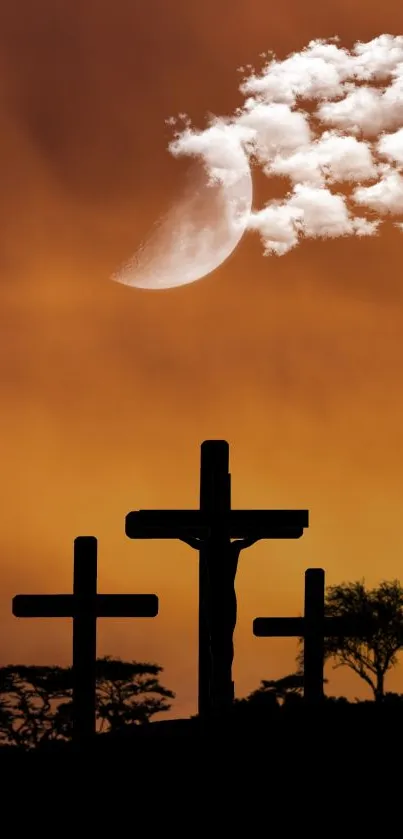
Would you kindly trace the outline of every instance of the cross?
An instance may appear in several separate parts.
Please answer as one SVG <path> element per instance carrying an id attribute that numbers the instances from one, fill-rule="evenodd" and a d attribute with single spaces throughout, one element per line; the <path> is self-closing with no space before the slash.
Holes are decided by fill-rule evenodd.
<path id="1" fill-rule="evenodd" d="M 233 643 L 237 607 L 235 588 L 235 579 L 240 551 L 261 539 L 300 538 L 308 524 L 308 510 L 231 510 L 231 477 L 229 471 L 229 444 L 222 440 L 207 440 L 201 446 L 200 489 L 200 506 L 198 510 L 140 510 L 127 513 L 125 528 L 126 535 L 133 539 L 179 539 L 199 551 L 199 682 L 198 705 L 199 714 L 205 716 L 216 710 L 228 710 L 232 704 L 234 696 L 234 685 L 232 679 Z"/>
<path id="2" fill-rule="evenodd" d="M 152 594 L 97 594 L 97 538 L 80 536 L 74 540 L 74 561 L 73 594 L 35 595 L 17 595 L 12 600 L 12 614 L 17 617 L 71 617 L 73 621 L 73 660 L 72 665 L 73 687 L 73 739 L 80 746 L 86 745 L 92 738 L 95 733 L 96 717 L 96 620 L 101 617 L 155 617 L 158 613 L 158 597 Z"/>
<path id="3" fill-rule="evenodd" d="M 256 637 L 304 637 L 304 667 L 303 678 L 304 700 L 310 704 L 318 704 L 324 699 L 323 687 L 324 679 L 324 639 L 333 636 L 338 637 L 360 635 L 364 628 L 364 623 L 360 618 L 336 617 L 325 617 L 325 573 L 323 569 L 317 568 L 310 568 L 305 571 L 305 594 L 304 617 L 258 617 L 253 622 L 253 632 Z"/>

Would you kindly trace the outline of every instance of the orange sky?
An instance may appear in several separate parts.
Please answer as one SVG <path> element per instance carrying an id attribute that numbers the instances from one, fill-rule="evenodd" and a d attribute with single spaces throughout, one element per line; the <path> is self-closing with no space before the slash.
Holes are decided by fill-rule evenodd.
<path id="1" fill-rule="evenodd" d="M 400 385 L 403 356 L 403 297 L 400 262 L 403 240 L 391 227 L 375 239 L 305 242 L 284 258 L 264 258 L 257 237 L 246 237 L 231 259 L 214 274 L 196 284 L 166 292 L 144 292 L 109 282 L 109 274 L 129 255 L 182 187 L 186 165 L 168 155 L 166 118 L 184 110 L 203 128 L 205 113 L 229 114 L 239 103 L 237 66 L 257 62 L 259 53 L 272 48 L 281 58 L 315 38 L 339 34 L 345 46 L 387 32 L 399 35 L 399 0 L 320 3 L 285 0 L 271 9 L 265 0 L 205 0 L 200 6 L 185 0 L 149 0 L 145 4 L 119 0 L 20 0 L 0 12 L 0 130 L 1 414 L 2 513 L 1 540 L 0 662 L 68 663 L 72 632 L 68 621 L 19 621 L 11 616 L 11 597 L 18 592 L 71 591 L 73 537 L 94 534 L 99 538 L 99 589 L 114 592 L 156 592 L 160 598 L 160 615 L 155 621 L 104 621 L 99 623 L 99 653 L 156 661 L 165 667 L 164 683 L 177 692 L 174 716 L 196 710 L 197 630 L 197 556 L 181 543 L 134 543 L 124 537 L 125 512 L 142 507 L 190 507 L 198 504 L 199 445 L 204 438 L 226 438 L 230 443 L 234 507 L 309 507 L 311 528 L 301 541 L 292 544 L 263 542 L 242 554 L 238 576 L 239 621 L 236 636 L 235 676 L 238 695 L 245 695 L 263 679 L 284 675 L 293 669 L 296 642 L 253 638 L 252 621 L 256 615 L 297 614 L 302 608 L 304 570 L 311 565 L 325 567 L 329 584 L 365 577 L 367 584 L 403 576 L 402 486 L 403 464 L 403 398 Z M 328 667 L 331 692 L 366 696 L 366 689 L 355 675 Z M 403 691 L 402 666 L 390 675 L 387 688 Z"/>

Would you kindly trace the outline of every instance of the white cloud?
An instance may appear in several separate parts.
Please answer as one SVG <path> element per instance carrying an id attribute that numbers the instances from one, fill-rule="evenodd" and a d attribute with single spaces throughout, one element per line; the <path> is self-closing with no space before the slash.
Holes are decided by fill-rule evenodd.
<path id="1" fill-rule="evenodd" d="M 403 215 L 403 178 L 398 169 L 403 166 L 403 36 L 384 34 L 366 43 L 357 42 L 350 51 L 340 46 L 336 39 L 311 41 L 305 48 L 280 61 L 269 52 L 264 56 L 266 63 L 259 73 L 248 65 L 240 89 L 244 97 L 244 105 L 225 118 L 212 118 L 205 130 L 197 131 L 191 126 L 187 117 L 182 131 L 178 131 L 169 147 L 172 154 L 197 156 L 203 160 L 212 179 L 230 186 L 251 161 L 259 165 L 268 178 L 281 175 L 288 179 L 293 190 L 281 200 L 272 201 L 251 213 L 248 228 L 259 233 L 266 253 L 284 254 L 296 246 L 302 237 L 368 236 L 376 234 L 384 216 L 388 214 Z M 351 200 L 371 215 L 355 216 L 350 210 Z M 350 194 L 345 196 L 332 191 L 337 183 L 343 183 Z M 395 224 L 403 230 L 403 222 L 396 220 Z"/>
<path id="2" fill-rule="evenodd" d="M 396 69 L 396 76 L 391 85 L 387 87 L 383 95 L 383 99 L 385 110 L 385 129 L 400 127 L 403 122 L 403 64 Z"/>
<path id="3" fill-rule="evenodd" d="M 219 182 L 229 187 L 249 169 L 249 164 L 242 147 L 253 139 L 255 133 L 252 129 L 216 118 L 208 128 L 203 131 L 197 131 L 188 126 L 169 144 L 169 151 L 175 156 L 190 156 L 202 159 L 213 182 Z"/>
<path id="4" fill-rule="evenodd" d="M 387 34 L 383 34 L 366 43 L 358 42 L 353 49 L 353 66 L 358 78 L 365 80 L 377 78 L 381 78 L 391 73 L 399 63 L 403 62 L 403 36 L 394 36 Z"/>
<path id="5" fill-rule="evenodd" d="M 378 231 L 381 221 L 379 220 L 369 220 L 363 217 L 354 216 L 353 223 L 355 235 L 360 237 L 369 236 L 375 235 Z"/>
<path id="6" fill-rule="evenodd" d="M 288 202 L 291 207 L 302 209 L 303 213 L 302 221 L 304 233 L 309 237 L 336 237 L 354 233 L 354 227 L 347 208 L 344 196 L 332 193 L 326 188 L 319 188 L 299 185 L 294 188 L 294 193 Z"/>
<path id="7" fill-rule="evenodd" d="M 252 213 L 249 220 L 248 229 L 259 232 L 264 248 L 265 255 L 272 253 L 280 256 L 283 255 L 297 245 L 299 234 L 301 230 L 300 222 L 303 216 L 303 211 L 299 208 L 293 208 L 286 202 L 273 202 L 257 212 Z"/>
<path id="8" fill-rule="evenodd" d="M 298 185 L 284 202 L 273 201 L 260 211 L 251 214 L 249 225 L 249 229 L 257 231 L 261 237 L 266 254 L 273 253 L 281 256 L 296 246 L 301 235 L 311 238 L 333 238 L 349 235 L 375 235 L 379 222 L 370 222 L 359 217 L 351 216 L 347 207 L 344 196 L 332 193 L 326 188 Z"/>
<path id="9" fill-rule="evenodd" d="M 381 35 L 366 43 L 358 42 L 351 52 L 338 46 L 333 41 L 313 40 L 303 50 L 292 54 L 280 62 L 274 56 L 263 68 L 260 74 L 252 73 L 244 80 L 240 88 L 242 93 L 266 102 L 281 102 L 291 105 L 295 104 L 297 98 L 330 100 L 342 96 L 346 82 L 379 80 L 393 73 L 403 61 L 403 36 Z"/>
<path id="10" fill-rule="evenodd" d="M 390 160 L 403 165 L 403 128 L 400 128 L 399 130 L 393 133 L 383 135 L 377 144 L 377 148 L 380 154 L 381 154 Z"/>
<path id="11" fill-rule="evenodd" d="M 381 91 L 375 88 L 364 86 L 351 91 L 340 101 L 322 103 L 317 110 L 317 116 L 322 122 L 348 132 L 357 133 L 361 131 L 371 136 L 379 134 L 388 124 L 387 114 L 384 105 Z"/>
<path id="12" fill-rule="evenodd" d="M 279 61 L 274 58 L 266 64 L 260 75 L 253 73 L 243 81 L 240 89 L 242 93 L 267 102 L 281 102 L 291 105 L 295 104 L 296 98 L 315 99 L 326 99 L 342 95 L 343 89 L 343 82 L 352 72 L 353 59 L 346 50 L 338 47 L 334 44 L 320 40 L 315 40 L 299 53 L 293 53 L 283 61 Z"/>
<path id="13" fill-rule="evenodd" d="M 271 173 L 279 175 L 288 175 L 294 183 L 309 183 L 319 185 L 325 182 L 325 178 L 329 183 L 336 182 L 357 182 L 377 177 L 377 168 L 374 162 L 369 144 L 349 136 L 341 136 L 334 132 L 325 132 L 322 137 L 287 157 L 276 157 L 271 167 Z"/>
<path id="14" fill-rule="evenodd" d="M 243 128 L 252 129 L 255 133 L 251 146 L 258 160 L 264 167 L 268 165 L 277 153 L 290 152 L 310 142 L 312 136 L 307 115 L 297 111 L 292 111 L 288 105 L 275 103 L 267 104 L 258 102 L 253 106 L 248 107 L 238 115 L 235 123 Z"/>
<path id="15" fill-rule="evenodd" d="M 356 203 L 367 207 L 372 210 L 381 214 L 392 213 L 403 213 L 403 177 L 396 171 L 390 168 L 377 183 L 368 187 L 360 187 L 355 189 L 353 193 L 353 198 Z"/>

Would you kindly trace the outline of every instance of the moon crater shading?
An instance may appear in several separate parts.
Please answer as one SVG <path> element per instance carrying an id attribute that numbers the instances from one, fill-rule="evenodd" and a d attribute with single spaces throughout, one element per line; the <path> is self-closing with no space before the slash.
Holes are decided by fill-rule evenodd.
<path id="1" fill-rule="evenodd" d="M 155 226 L 154 230 L 129 261 L 112 276 L 113 280 L 127 285 L 145 289 L 165 289 L 193 283 L 217 269 L 234 251 L 246 229 L 251 211 L 253 193 L 251 172 L 246 155 L 240 147 L 237 157 L 237 168 L 226 173 L 226 177 L 221 180 L 212 180 L 204 164 L 197 164 L 192 171 L 191 182 L 181 198 Z"/>

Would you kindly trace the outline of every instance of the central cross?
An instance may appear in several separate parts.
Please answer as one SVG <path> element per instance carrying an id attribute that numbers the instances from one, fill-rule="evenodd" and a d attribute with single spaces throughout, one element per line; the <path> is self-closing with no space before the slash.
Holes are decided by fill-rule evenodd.
<path id="1" fill-rule="evenodd" d="M 199 714 L 205 716 L 214 711 L 229 709 L 234 699 L 234 685 L 232 680 L 233 640 L 237 611 L 235 580 L 240 551 L 261 539 L 293 539 L 301 537 L 308 523 L 308 510 L 231 510 L 231 477 L 229 471 L 229 445 L 225 440 L 203 441 L 201 449 L 200 490 L 200 510 L 141 510 L 130 512 L 126 517 L 126 535 L 133 539 L 179 539 L 199 551 L 199 685 L 198 706 Z"/>

